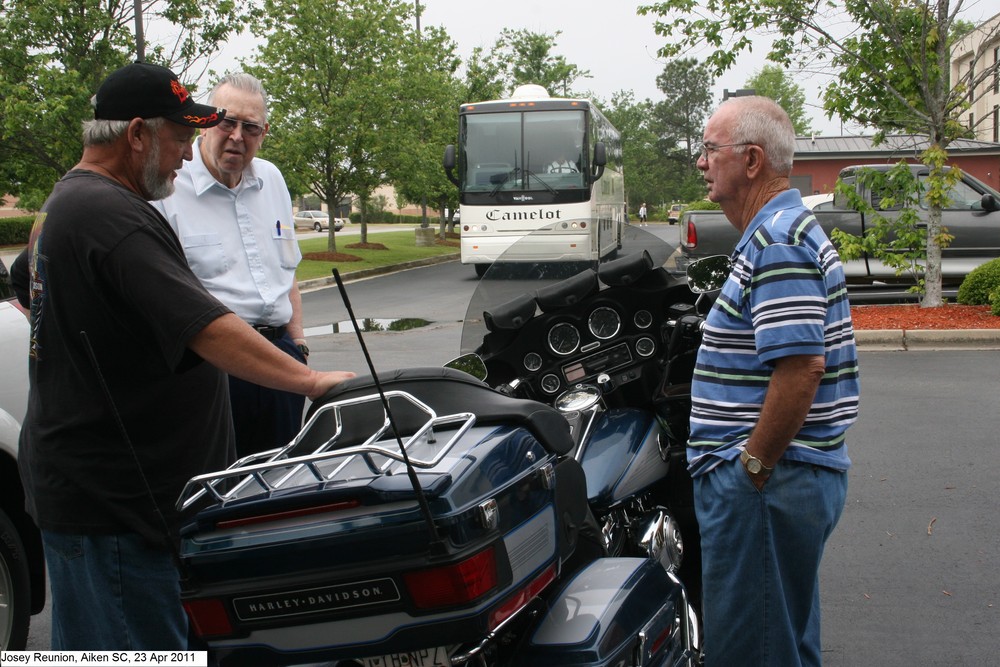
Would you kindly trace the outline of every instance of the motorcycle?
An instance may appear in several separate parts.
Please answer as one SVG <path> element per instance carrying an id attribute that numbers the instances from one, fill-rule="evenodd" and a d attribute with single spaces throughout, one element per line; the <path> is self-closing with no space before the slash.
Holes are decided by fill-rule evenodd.
<path id="1" fill-rule="evenodd" d="M 664 267 L 672 253 L 650 234 L 628 227 L 616 259 L 595 267 L 517 261 L 517 245 L 483 276 L 463 326 L 463 356 L 445 368 L 411 368 L 347 380 L 309 407 L 302 432 L 284 448 L 243 458 L 228 469 L 192 478 L 178 501 L 178 509 L 197 512 L 181 534 L 182 597 L 194 631 L 223 665 L 440 666 L 465 665 L 693 665 L 699 663 L 697 529 L 685 459 L 690 382 L 704 310 L 703 295 L 722 285 L 692 276 L 694 288 Z M 691 272 L 724 277 L 728 271 L 707 261 Z"/>

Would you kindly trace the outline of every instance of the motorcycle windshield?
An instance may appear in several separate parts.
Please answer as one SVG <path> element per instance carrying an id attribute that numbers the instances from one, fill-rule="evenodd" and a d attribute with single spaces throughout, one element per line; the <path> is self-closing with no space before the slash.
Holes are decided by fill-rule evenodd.
<path id="1" fill-rule="evenodd" d="M 641 228 L 631 225 L 623 225 L 618 249 L 597 261 L 544 261 L 540 259 L 562 232 L 560 222 L 535 230 L 511 245 L 490 267 L 482 277 L 470 302 L 463 324 L 461 350 L 463 354 L 481 352 L 485 336 L 493 329 L 514 330 L 544 307 L 557 308 L 559 304 L 570 305 L 579 292 L 590 289 L 593 275 L 626 263 L 647 252 L 653 267 L 662 267 L 672 274 L 683 273 L 677 267 L 676 260 L 679 253 L 677 226 L 659 225 Z M 598 279 L 597 288 L 603 287 Z"/>

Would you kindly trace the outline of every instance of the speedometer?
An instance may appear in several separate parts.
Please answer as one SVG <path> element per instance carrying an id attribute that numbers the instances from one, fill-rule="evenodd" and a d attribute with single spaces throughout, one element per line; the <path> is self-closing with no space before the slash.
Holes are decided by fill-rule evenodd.
<path id="1" fill-rule="evenodd" d="M 588 319 L 588 327 L 591 333 L 597 338 L 603 340 L 609 339 L 616 335 L 620 329 L 621 321 L 619 314 L 613 308 L 602 306 L 592 311 Z"/>
<path id="2" fill-rule="evenodd" d="M 578 348 L 581 338 L 579 331 L 571 324 L 564 322 L 555 325 L 550 329 L 547 338 L 549 346 L 554 353 L 565 356 L 572 353 Z"/>

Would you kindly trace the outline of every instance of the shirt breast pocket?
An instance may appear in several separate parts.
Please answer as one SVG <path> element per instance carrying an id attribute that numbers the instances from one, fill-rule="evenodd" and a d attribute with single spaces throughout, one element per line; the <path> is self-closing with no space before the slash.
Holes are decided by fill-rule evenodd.
<path id="1" fill-rule="evenodd" d="M 298 252 L 297 240 L 292 236 L 290 229 L 286 228 L 284 232 L 276 230 L 272 235 L 272 240 L 276 245 L 281 266 L 285 269 L 296 269 L 300 258 Z"/>
<path id="2" fill-rule="evenodd" d="M 182 242 L 186 258 L 193 272 L 201 279 L 209 279 L 223 274 L 229 270 L 229 264 L 222 245 L 221 237 L 217 234 L 210 233 L 206 234 L 190 235 L 183 237 Z"/>

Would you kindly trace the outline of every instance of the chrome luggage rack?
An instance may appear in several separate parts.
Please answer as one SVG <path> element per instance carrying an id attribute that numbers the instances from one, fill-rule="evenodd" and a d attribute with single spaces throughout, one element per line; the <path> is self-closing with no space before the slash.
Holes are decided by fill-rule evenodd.
<path id="1" fill-rule="evenodd" d="M 428 416 L 427 420 L 410 436 L 399 435 L 407 457 L 396 447 L 389 449 L 381 442 L 387 436 L 394 439 L 389 418 L 382 405 L 383 425 L 361 444 L 333 450 L 343 431 L 342 409 L 357 405 L 382 401 L 378 393 L 329 403 L 318 408 L 296 437 L 284 447 L 249 455 L 238 460 L 226 470 L 199 475 L 188 481 L 176 504 L 178 510 L 185 511 L 206 494 L 222 505 L 255 494 L 252 487 L 257 486 L 257 493 L 269 496 L 277 490 L 333 480 L 356 456 L 363 460 L 371 477 L 382 475 L 396 462 L 409 464 L 416 468 L 428 469 L 436 466 L 469 429 L 475 425 L 476 416 L 468 411 L 439 417 L 432 408 L 406 391 L 385 391 L 386 403 L 395 397 L 406 401 Z M 335 427 L 333 434 L 322 441 L 312 453 L 294 457 L 290 455 L 322 416 L 332 410 Z M 434 429 L 458 423 L 457 430 L 427 460 L 410 457 L 410 447 L 419 443 L 436 444 Z M 338 459 L 345 459 L 327 474 L 320 470 L 319 465 Z M 222 482 L 242 478 L 224 493 L 216 487 Z M 265 474 L 287 468 L 284 474 L 268 479 Z M 385 457 L 381 463 L 376 460 L 376 456 Z M 308 471 L 312 475 L 302 476 L 302 471 Z"/>

